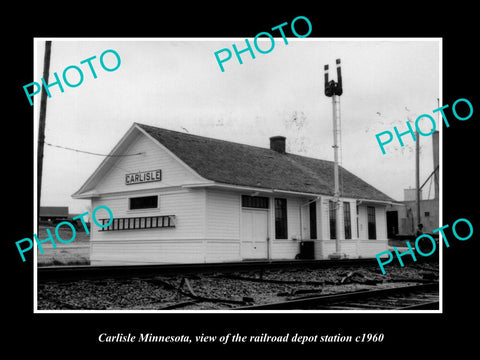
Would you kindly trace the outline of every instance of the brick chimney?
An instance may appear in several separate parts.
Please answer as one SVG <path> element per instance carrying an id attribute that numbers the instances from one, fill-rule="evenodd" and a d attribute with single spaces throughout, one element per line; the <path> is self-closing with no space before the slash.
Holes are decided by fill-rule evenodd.
<path id="1" fill-rule="evenodd" d="M 283 154 L 285 154 L 285 142 L 286 138 L 283 136 L 272 136 L 274 137 L 270 137 L 270 149 L 280 153 Z"/>

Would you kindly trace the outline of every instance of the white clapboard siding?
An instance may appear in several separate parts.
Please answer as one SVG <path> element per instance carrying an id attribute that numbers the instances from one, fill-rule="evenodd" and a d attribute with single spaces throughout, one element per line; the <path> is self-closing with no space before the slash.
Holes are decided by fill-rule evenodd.
<path id="1" fill-rule="evenodd" d="M 300 253 L 299 246 L 300 240 L 279 240 L 273 239 L 271 246 L 272 251 L 271 252 L 271 259 L 275 260 L 288 259 L 295 259 L 295 256 Z"/>
<path id="2" fill-rule="evenodd" d="M 203 262 L 203 244 L 201 240 L 178 241 L 165 240 L 161 241 L 141 241 L 134 241 L 136 242 L 118 241 L 91 243 L 91 265 L 98 265 L 127 264 L 174 263 L 194 263 Z"/>
<path id="3" fill-rule="evenodd" d="M 319 239 L 323 240 L 327 240 L 330 239 L 330 232 L 329 211 L 329 200 L 330 198 L 322 196 L 319 206 L 321 210 L 319 214 L 316 216 L 320 216 L 321 221 L 321 225 L 322 225 L 320 230 L 321 238 L 319 235 Z"/>
<path id="4" fill-rule="evenodd" d="M 362 205 L 361 204 L 358 208 L 358 223 L 359 235 L 359 239 L 368 239 L 368 225 L 367 214 L 367 210 L 366 206 Z"/>
<path id="5" fill-rule="evenodd" d="M 330 255 L 336 252 L 336 240 L 319 240 L 315 242 L 315 259 L 328 259 Z M 358 248 L 359 241 L 355 239 L 356 240 L 341 240 L 341 254 L 349 258 L 358 258 L 359 255 Z"/>
<path id="6" fill-rule="evenodd" d="M 357 240 L 343 240 L 339 243 L 341 243 L 341 253 L 346 255 L 349 258 L 357 258 L 358 256 L 357 246 L 358 242 Z"/>
<path id="7" fill-rule="evenodd" d="M 335 252 L 336 248 L 335 241 L 333 240 L 317 240 L 319 241 L 315 241 L 314 249 L 315 259 L 328 259 L 329 255 Z"/>
<path id="8" fill-rule="evenodd" d="M 386 210 L 386 206 L 380 205 L 376 207 L 376 213 L 377 239 L 382 240 L 388 239 L 387 238 L 387 231 Z"/>
<path id="9" fill-rule="evenodd" d="M 214 262 L 239 261 L 241 261 L 240 242 L 238 239 L 229 240 L 213 239 L 208 239 L 205 241 L 206 245 L 206 249 L 205 262 L 209 263 Z"/>
<path id="10" fill-rule="evenodd" d="M 161 187 L 178 186 L 176 185 L 186 184 L 198 181 L 199 177 L 197 176 L 184 166 L 168 152 L 160 147 L 155 141 L 140 133 L 132 143 L 125 154 L 145 153 L 141 155 L 119 157 L 108 172 L 96 186 L 96 191 L 101 194 L 122 191 L 133 191 Z M 140 172 L 157 169 L 162 169 L 162 180 L 159 182 L 154 182 L 126 185 L 125 182 L 125 174 Z"/>
<path id="11" fill-rule="evenodd" d="M 373 258 L 379 253 L 388 250 L 388 240 L 360 240 L 358 246 L 358 256 L 362 258 Z"/>
<path id="12" fill-rule="evenodd" d="M 213 190 L 206 190 L 206 229 L 205 252 L 205 262 L 214 262 L 237 261 L 241 261 L 240 242 L 240 222 L 241 200 L 241 195 L 237 193 Z"/>
<path id="13" fill-rule="evenodd" d="M 206 234 L 207 238 L 220 239 L 240 239 L 240 222 L 241 200 L 241 195 L 237 193 L 207 190 L 206 195 Z"/>
<path id="14" fill-rule="evenodd" d="M 205 207 L 205 191 L 202 189 L 194 190 L 184 189 L 184 190 L 165 192 L 149 192 L 148 195 L 159 194 L 159 205 L 158 209 L 128 210 L 128 196 L 122 195 L 121 194 L 104 198 L 93 199 L 91 207 L 95 208 L 100 205 L 105 205 L 110 208 L 115 218 L 128 217 L 137 217 L 170 215 L 174 215 L 176 224 L 174 228 L 141 229 L 133 230 L 98 231 L 101 229 L 92 221 L 92 232 L 91 241 L 95 241 L 100 240 L 104 241 L 129 240 L 134 242 L 138 240 L 181 239 L 199 239 L 204 237 Z M 108 218 L 108 213 L 104 210 L 100 209 L 97 213 L 98 218 Z"/>
<path id="15" fill-rule="evenodd" d="M 300 206 L 305 200 L 299 198 L 295 198 L 291 197 L 287 199 L 287 215 L 288 239 L 297 239 L 297 240 L 301 239 L 300 215 Z"/>

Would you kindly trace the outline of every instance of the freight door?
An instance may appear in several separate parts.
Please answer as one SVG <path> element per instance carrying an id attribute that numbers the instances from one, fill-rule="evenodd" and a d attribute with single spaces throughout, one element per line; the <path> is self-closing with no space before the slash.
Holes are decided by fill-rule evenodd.
<path id="1" fill-rule="evenodd" d="M 268 255 L 268 210 L 250 209 L 242 209 L 240 238 L 241 240 L 241 253 L 242 259 L 267 259 Z"/>

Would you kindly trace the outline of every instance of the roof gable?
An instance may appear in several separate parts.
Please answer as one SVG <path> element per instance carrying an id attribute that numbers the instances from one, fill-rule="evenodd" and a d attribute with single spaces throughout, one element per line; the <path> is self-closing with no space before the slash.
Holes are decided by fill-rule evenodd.
<path id="1" fill-rule="evenodd" d="M 207 181 L 196 173 L 172 152 L 156 139 L 153 138 L 140 127 L 134 123 L 126 133 L 85 182 L 79 190 L 71 196 L 75 198 L 91 198 L 100 196 L 103 193 L 111 191 L 122 191 L 126 190 L 124 183 L 124 175 L 129 172 L 134 173 L 138 172 L 143 166 L 154 163 L 153 167 L 143 170 L 149 170 L 169 163 L 169 170 L 172 170 L 172 166 L 177 166 L 184 171 L 169 171 L 167 175 L 167 179 L 162 182 L 160 186 L 175 186 L 170 183 L 168 176 L 182 172 L 184 179 L 192 181 Z M 143 184 L 139 184 L 135 189 L 144 189 L 153 186 L 150 182 Z M 168 155 L 162 159 L 159 158 L 159 153 L 165 153 Z M 149 142 L 153 147 L 146 146 Z M 140 147 L 138 146 L 141 141 Z"/>

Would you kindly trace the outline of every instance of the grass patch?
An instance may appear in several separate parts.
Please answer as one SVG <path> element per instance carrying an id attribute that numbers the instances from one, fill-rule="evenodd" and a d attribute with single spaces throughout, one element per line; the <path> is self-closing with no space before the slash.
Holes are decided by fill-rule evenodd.
<path id="1" fill-rule="evenodd" d="M 37 235 L 39 239 L 46 239 L 48 236 L 46 229 L 48 228 L 53 237 L 56 238 L 55 231 L 55 227 L 51 226 L 39 225 L 38 233 Z M 90 242 L 90 235 L 84 231 L 76 230 L 75 239 L 71 243 L 84 242 Z M 67 241 L 72 238 L 72 229 L 66 226 L 63 226 L 58 229 L 58 233 L 61 238 Z"/>

